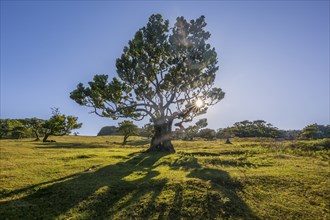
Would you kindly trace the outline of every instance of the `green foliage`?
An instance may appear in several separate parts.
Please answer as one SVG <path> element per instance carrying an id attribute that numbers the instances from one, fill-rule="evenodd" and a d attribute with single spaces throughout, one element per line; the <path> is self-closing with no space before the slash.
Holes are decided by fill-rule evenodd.
<path id="1" fill-rule="evenodd" d="M 24 122 L 23 124 L 22 120 L 16 119 L 0 119 L 0 139 L 5 138 L 21 139 L 21 138 L 30 136 L 30 133 L 28 127 L 25 127 Z"/>
<path id="2" fill-rule="evenodd" d="M 206 140 L 212 140 L 216 139 L 216 131 L 214 129 L 206 128 L 205 129 L 201 129 L 198 133 L 197 136 L 202 138 Z"/>
<path id="3" fill-rule="evenodd" d="M 217 136 L 220 137 L 228 137 L 232 136 L 241 137 L 269 137 L 273 138 L 280 137 L 280 132 L 277 127 L 273 127 L 273 125 L 262 120 L 248 121 L 250 120 L 243 120 L 245 121 L 237 122 L 231 127 L 219 130 Z"/>
<path id="4" fill-rule="evenodd" d="M 46 120 L 43 124 L 43 128 L 45 131 L 45 135 L 43 139 L 43 143 L 44 141 L 45 143 L 50 135 L 56 136 L 60 136 L 67 135 L 71 133 L 71 130 L 81 128 L 82 124 L 77 122 L 78 118 L 78 117 L 71 116 L 67 116 L 63 114 L 60 113 L 58 108 L 54 108 L 56 109 L 53 109 L 53 115 L 50 119 Z"/>
<path id="5" fill-rule="evenodd" d="M 178 17 L 174 26 L 170 28 L 168 20 L 164 20 L 161 15 L 155 14 L 150 16 L 148 24 L 137 31 L 133 39 L 128 42 L 128 46 L 124 47 L 123 54 L 115 61 L 119 79 L 115 77 L 108 83 L 108 75 L 95 75 L 93 81 L 89 82 L 87 87 L 80 83 L 75 90 L 71 92 L 70 98 L 80 105 L 92 108 L 94 113 L 100 116 L 116 119 L 121 117 L 142 120 L 145 116 L 150 117 L 153 124 L 158 125 L 167 124 L 161 127 L 171 127 L 173 120 L 178 120 L 177 126 L 182 127 L 182 123 L 191 121 L 195 116 L 206 113 L 207 109 L 224 98 L 224 92 L 219 88 L 214 87 L 215 76 L 218 69 L 217 62 L 217 54 L 208 42 L 211 34 L 204 30 L 206 24 L 204 16 L 198 18 L 189 22 L 183 17 Z M 162 130 L 158 135 L 161 141 L 166 134 Z M 195 103 L 197 99 L 204 104 L 198 107 Z"/>
<path id="6" fill-rule="evenodd" d="M 0 137 L 1 139 L 7 136 L 7 135 L 10 131 L 11 130 L 10 121 L 7 119 L 0 119 Z"/>
<path id="7" fill-rule="evenodd" d="M 207 120 L 206 118 L 202 119 L 201 119 L 194 124 L 196 125 L 192 125 L 188 127 L 184 130 L 184 138 L 182 139 L 189 140 L 193 140 L 196 136 L 197 138 L 197 135 L 200 129 L 201 129 L 207 126 L 208 125 Z"/>
<path id="8" fill-rule="evenodd" d="M 301 133 L 301 130 L 280 130 L 280 137 L 285 139 L 288 140 L 295 140 L 299 138 Z"/>
<path id="9" fill-rule="evenodd" d="M 29 118 L 20 120 L 25 127 L 31 129 L 31 131 L 35 134 L 36 140 L 36 141 L 40 140 L 39 136 L 44 133 L 43 124 L 45 121 L 45 120 L 34 117 L 35 118 Z"/>
<path id="10" fill-rule="evenodd" d="M 58 109 L 54 109 L 53 116 L 49 120 L 45 120 L 34 117 L 35 118 L 17 119 L 0 119 L 0 138 L 9 138 L 18 139 L 30 137 L 35 137 L 36 141 L 40 140 L 40 136 L 43 135 L 44 137 L 44 141 L 47 141 L 47 138 L 51 135 L 63 135 L 70 134 L 71 130 L 80 128 L 82 124 L 77 122 L 77 118 L 72 116 L 66 116 L 59 113 Z"/>
<path id="11" fill-rule="evenodd" d="M 311 139 L 315 139 L 330 138 L 330 125 L 319 125 L 315 123 L 316 124 L 307 125 L 301 132 L 301 137 L 304 138 Z"/>
<path id="12" fill-rule="evenodd" d="M 12 129 L 11 130 L 11 134 L 12 138 L 16 139 L 20 139 L 23 138 L 27 130 L 25 126 L 18 120 L 11 120 L 11 125 Z"/>
<path id="13" fill-rule="evenodd" d="M 125 145 L 129 136 L 136 135 L 138 132 L 138 127 L 131 121 L 126 120 L 122 122 L 121 122 L 118 124 L 119 128 L 118 128 L 120 133 L 123 135 L 124 135 L 123 144 L 124 145 Z"/>

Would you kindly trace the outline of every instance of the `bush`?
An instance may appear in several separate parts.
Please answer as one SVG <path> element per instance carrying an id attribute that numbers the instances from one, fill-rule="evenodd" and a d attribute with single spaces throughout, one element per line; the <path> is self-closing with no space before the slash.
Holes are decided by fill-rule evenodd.
<path id="1" fill-rule="evenodd" d="M 201 129 L 198 134 L 198 136 L 207 140 L 212 140 L 216 139 L 216 131 L 214 129 L 206 128 L 205 129 Z"/>

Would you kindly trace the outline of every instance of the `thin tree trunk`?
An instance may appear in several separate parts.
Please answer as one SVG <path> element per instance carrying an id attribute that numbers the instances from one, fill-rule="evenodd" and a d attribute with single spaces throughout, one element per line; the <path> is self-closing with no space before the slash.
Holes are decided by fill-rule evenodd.
<path id="1" fill-rule="evenodd" d="M 49 136 L 49 134 L 45 134 L 44 139 L 43 137 L 43 142 L 47 142 L 47 140 Z"/>
<path id="2" fill-rule="evenodd" d="M 150 147 L 147 151 L 148 152 L 160 152 L 175 153 L 175 151 L 172 143 L 171 142 L 171 135 L 172 121 L 168 121 L 168 122 L 159 123 L 155 123 L 154 127 L 155 133 L 154 131 L 154 136 L 152 137 Z"/>
<path id="3" fill-rule="evenodd" d="M 34 134 L 35 132 L 36 139 L 33 141 L 40 141 L 39 135 L 38 132 L 35 131 Z"/>
<path id="4" fill-rule="evenodd" d="M 226 140 L 225 144 L 226 143 L 227 144 L 231 144 L 229 137 L 227 137 Z"/>
<path id="5" fill-rule="evenodd" d="M 124 134 L 124 139 L 122 145 L 126 145 L 127 141 L 127 140 L 129 136 L 125 135 Z"/>

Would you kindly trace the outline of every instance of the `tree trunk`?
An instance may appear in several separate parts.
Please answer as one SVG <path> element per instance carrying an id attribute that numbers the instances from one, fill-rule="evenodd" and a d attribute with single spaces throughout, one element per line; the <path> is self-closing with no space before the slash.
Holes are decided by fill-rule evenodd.
<path id="1" fill-rule="evenodd" d="M 231 144 L 229 137 L 227 137 L 226 140 L 225 144 L 226 143 L 227 144 Z"/>
<path id="2" fill-rule="evenodd" d="M 35 132 L 36 139 L 33 141 L 40 141 L 39 135 L 38 132 L 35 131 L 34 134 Z"/>
<path id="3" fill-rule="evenodd" d="M 171 142 L 171 136 L 172 122 L 174 121 L 169 121 L 167 122 L 157 123 L 157 121 L 154 125 L 154 135 L 151 140 L 150 148 L 146 151 L 149 152 L 160 152 L 175 153 L 174 147 L 173 146 Z"/>
<path id="4" fill-rule="evenodd" d="M 43 137 L 43 142 L 47 142 L 47 140 L 49 136 L 49 134 L 45 134 L 44 139 Z"/>
<path id="5" fill-rule="evenodd" d="M 124 137 L 122 145 L 126 145 L 127 141 L 127 140 L 129 136 L 125 135 L 124 136 Z"/>

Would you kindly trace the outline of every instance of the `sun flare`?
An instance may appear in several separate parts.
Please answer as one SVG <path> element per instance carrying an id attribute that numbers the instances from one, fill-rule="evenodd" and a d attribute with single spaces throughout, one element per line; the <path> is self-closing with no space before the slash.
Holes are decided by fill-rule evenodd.
<path id="1" fill-rule="evenodd" d="M 204 106 L 204 101 L 198 98 L 195 102 L 195 106 L 198 108 L 200 108 Z"/>

